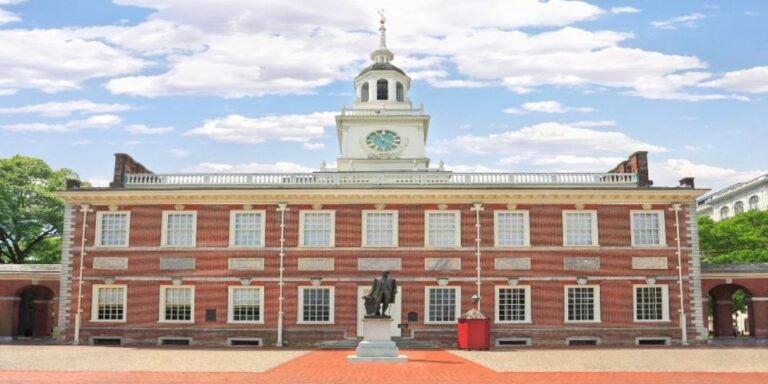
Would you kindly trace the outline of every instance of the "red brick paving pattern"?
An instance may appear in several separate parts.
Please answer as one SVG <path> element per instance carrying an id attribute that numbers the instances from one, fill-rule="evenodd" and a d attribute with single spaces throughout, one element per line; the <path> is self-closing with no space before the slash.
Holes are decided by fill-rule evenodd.
<path id="1" fill-rule="evenodd" d="M 498 373 L 444 351 L 404 351 L 411 360 L 405 364 L 349 364 L 344 359 L 352 351 L 317 351 L 302 356 L 287 363 L 262 373 L 136 372 L 121 373 L 101 372 L 0 371 L 0 384 L 58 383 L 63 384 L 94 384 L 109 383 L 114 384 L 155 383 L 174 384 L 263 383 L 276 384 L 288 383 L 297 384 L 353 383 L 368 384 L 391 383 L 414 384 L 437 383 L 441 384 L 520 383 L 582 384 L 593 383 L 607 384 L 612 383 L 642 384 L 731 383 L 747 384 L 756 383 L 768 383 L 768 373 L 661 373 L 619 372 L 601 373 L 593 372 L 571 373 Z"/>

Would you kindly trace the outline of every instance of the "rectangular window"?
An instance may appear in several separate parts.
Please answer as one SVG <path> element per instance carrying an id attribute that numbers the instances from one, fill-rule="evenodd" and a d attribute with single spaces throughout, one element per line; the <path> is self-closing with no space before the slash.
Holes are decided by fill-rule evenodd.
<path id="1" fill-rule="evenodd" d="M 506 286 L 504 287 L 496 287 L 496 323 L 526 323 L 531 322 L 530 303 L 530 286 Z"/>
<path id="2" fill-rule="evenodd" d="M 97 246 L 118 247 L 123 247 L 128 246 L 130 221 L 130 212 L 97 212 L 96 235 L 96 239 L 95 243 Z"/>
<path id="3" fill-rule="evenodd" d="M 176 247 L 194 247 L 196 242 L 196 221 L 197 213 L 194 211 L 165 211 L 163 215 L 162 245 Z"/>
<path id="4" fill-rule="evenodd" d="M 426 301 L 425 306 L 426 318 L 424 323 L 455 323 L 460 313 L 460 287 L 426 287 L 425 290 Z"/>
<path id="5" fill-rule="evenodd" d="M 300 211 L 300 245 L 306 247 L 333 247 L 335 242 L 335 211 Z"/>
<path id="6" fill-rule="evenodd" d="M 460 215 L 459 211 L 425 211 L 425 247 L 460 247 Z"/>
<path id="7" fill-rule="evenodd" d="M 634 309 L 635 321 L 669 321 L 668 286 L 664 285 L 634 285 Z"/>
<path id="8" fill-rule="evenodd" d="M 229 288 L 229 297 L 228 322 L 263 323 L 262 309 L 263 307 L 263 291 L 262 287 L 239 287 L 233 286 Z"/>
<path id="9" fill-rule="evenodd" d="M 631 223 L 632 241 L 633 246 L 661 246 L 666 245 L 666 239 L 664 217 L 664 212 L 660 210 L 656 211 L 631 211 L 631 215 L 632 219 Z"/>
<path id="10" fill-rule="evenodd" d="M 165 322 L 194 323 L 194 287 L 190 286 L 160 286 L 160 321 Z"/>
<path id="11" fill-rule="evenodd" d="M 565 246 L 594 246 L 598 245 L 597 221 L 597 215 L 596 211 L 563 211 L 563 238 Z"/>
<path id="12" fill-rule="evenodd" d="M 396 247 L 398 243 L 398 218 L 397 211 L 384 211 L 378 210 L 376 211 L 363 211 L 363 246 L 370 247 Z"/>
<path id="13" fill-rule="evenodd" d="M 299 295 L 300 305 L 298 306 L 299 314 L 299 319 L 298 323 L 334 323 L 334 287 L 299 287 Z"/>
<path id="14" fill-rule="evenodd" d="M 530 246 L 529 217 L 528 211 L 494 211 L 495 246 L 500 247 Z"/>
<path id="15" fill-rule="evenodd" d="M 265 231 L 264 233 L 265 216 L 264 211 L 232 211 L 230 214 L 230 245 L 236 247 L 264 247 Z"/>
<path id="16" fill-rule="evenodd" d="M 565 303 L 566 311 L 565 318 L 566 322 L 600 322 L 600 299 L 598 286 L 565 286 Z"/>
<path id="17" fill-rule="evenodd" d="M 125 285 L 94 285 L 92 293 L 92 302 L 91 321 L 118 322 L 124 322 L 126 319 L 126 310 L 127 288 Z"/>

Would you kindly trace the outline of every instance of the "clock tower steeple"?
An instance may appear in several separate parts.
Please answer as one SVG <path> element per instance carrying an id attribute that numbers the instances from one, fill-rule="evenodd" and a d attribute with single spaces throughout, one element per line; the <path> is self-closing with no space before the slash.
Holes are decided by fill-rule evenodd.
<path id="1" fill-rule="evenodd" d="M 428 170 L 429 160 L 426 156 L 425 151 L 429 122 L 429 116 L 424 113 L 423 108 L 414 109 L 408 94 L 412 79 L 402 70 L 391 63 L 395 55 L 386 47 L 386 19 L 381 14 L 379 48 L 371 53 L 372 64 L 367 67 L 354 79 L 355 99 L 351 108 L 343 107 L 340 115 L 336 116 L 337 134 L 341 153 L 337 161 L 338 171 L 401 171 Z"/>

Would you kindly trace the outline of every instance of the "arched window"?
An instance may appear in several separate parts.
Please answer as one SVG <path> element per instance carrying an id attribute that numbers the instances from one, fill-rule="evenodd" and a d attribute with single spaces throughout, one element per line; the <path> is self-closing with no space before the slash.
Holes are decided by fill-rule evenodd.
<path id="1" fill-rule="evenodd" d="M 735 215 L 743 212 L 744 211 L 744 207 L 743 202 L 739 201 L 734 204 L 734 213 Z"/>
<path id="2" fill-rule="evenodd" d="M 729 209 L 727 206 L 725 206 L 720 209 L 720 219 L 728 219 Z"/>
<path id="3" fill-rule="evenodd" d="M 759 199 L 757 195 L 750 197 L 749 202 L 749 209 L 752 210 L 758 209 L 758 205 Z"/>
<path id="4" fill-rule="evenodd" d="M 401 102 L 405 101 L 404 100 L 404 89 L 402 83 L 398 82 L 396 84 L 396 101 Z"/>
<path id="5" fill-rule="evenodd" d="M 369 85 L 367 82 L 362 85 L 360 93 L 360 101 L 365 102 L 369 101 Z"/>
<path id="6" fill-rule="evenodd" d="M 379 79 L 377 82 L 377 100 L 388 100 L 388 81 L 385 79 Z"/>

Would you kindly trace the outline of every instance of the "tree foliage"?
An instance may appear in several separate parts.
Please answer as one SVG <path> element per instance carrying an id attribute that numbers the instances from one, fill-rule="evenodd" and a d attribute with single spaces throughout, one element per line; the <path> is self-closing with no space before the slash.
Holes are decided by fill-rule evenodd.
<path id="1" fill-rule="evenodd" d="M 738 214 L 731 218 L 715 223 L 711 218 L 704 216 L 698 218 L 701 251 L 705 262 L 720 264 L 725 263 L 745 263 L 768 262 L 768 211 L 753 210 Z"/>
<path id="2" fill-rule="evenodd" d="M 65 188 L 67 179 L 78 178 L 77 174 L 68 169 L 53 170 L 42 160 L 18 155 L 10 158 L 0 159 L 0 263 L 59 263 L 61 244 L 60 236 L 63 224 L 63 200 L 53 193 Z"/>

